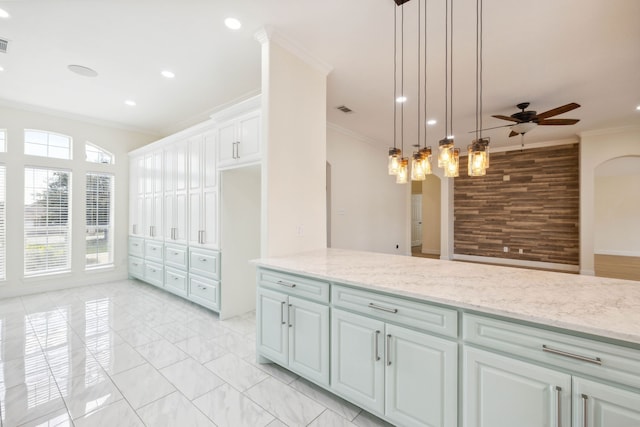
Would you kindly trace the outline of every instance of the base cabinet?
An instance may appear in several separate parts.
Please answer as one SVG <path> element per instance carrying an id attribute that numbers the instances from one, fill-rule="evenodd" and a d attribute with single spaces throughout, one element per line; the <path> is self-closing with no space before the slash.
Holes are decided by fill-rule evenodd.
<path id="1" fill-rule="evenodd" d="M 258 319 L 257 341 L 258 351 L 264 356 L 311 380 L 329 386 L 329 306 L 268 289 L 259 288 L 257 294 L 257 302 L 256 315 Z"/>
<path id="2" fill-rule="evenodd" d="M 573 427 L 631 427 L 640 426 L 640 393 L 626 390 L 578 377 L 573 377 Z"/>
<path id="3" fill-rule="evenodd" d="M 466 347 L 464 351 L 463 380 L 463 418 L 465 427 L 518 427 L 571 426 L 571 376 L 567 374 L 533 364 L 474 348 Z"/>
<path id="4" fill-rule="evenodd" d="M 331 386 L 333 390 L 365 408 L 383 415 L 391 421 L 403 426 L 457 426 L 457 343 L 400 326 L 333 308 L 331 317 L 332 335 Z"/>

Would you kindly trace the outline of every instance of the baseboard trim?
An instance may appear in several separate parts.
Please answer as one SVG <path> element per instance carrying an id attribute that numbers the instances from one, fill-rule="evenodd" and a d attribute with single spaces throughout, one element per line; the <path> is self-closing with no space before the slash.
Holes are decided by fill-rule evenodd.
<path id="1" fill-rule="evenodd" d="M 453 254 L 453 260 L 461 261 L 465 261 L 512 266 L 531 268 L 576 273 L 580 271 L 578 265 L 573 265 L 535 261 L 531 261 L 512 259 L 491 257 L 487 257 L 459 254 Z"/>

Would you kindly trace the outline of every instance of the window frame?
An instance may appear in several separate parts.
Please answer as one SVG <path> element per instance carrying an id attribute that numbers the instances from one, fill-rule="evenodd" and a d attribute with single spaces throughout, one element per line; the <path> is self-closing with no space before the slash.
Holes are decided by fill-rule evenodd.
<path id="1" fill-rule="evenodd" d="M 115 174 L 108 172 L 87 171 L 85 174 L 85 236 L 84 243 L 85 255 L 84 259 L 86 271 L 111 267 L 114 265 L 115 253 L 114 231 L 115 199 Z M 106 177 L 110 178 L 109 186 L 110 190 L 109 205 L 109 223 L 107 226 L 101 225 L 89 225 L 88 220 L 88 214 L 89 212 L 87 204 L 89 200 L 89 189 L 87 185 L 89 175 Z M 90 254 L 87 250 L 87 238 L 90 230 L 96 230 L 102 228 L 108 228 L 109 237 L 107 243 L 109 261 L 104 263 L 90 264 L 87 261 Z"/>
<path id="2" fill-rule="evenodd" d="M 43 158 L 62 160 L 73 160 L 73 138 L 69 135 L 64 134 L 56 132 L 42 130 L 36 129 L 32 129 L 25 128 L 23 131 L 23 154 L 27 156 L 31 156 Z M 64 157 L 54 156 L 50 155 L 50 150 L 51 146 L 49 140 L 52 135 L 66 138 L 69 142 L 67 149 L 68 153 L 68 157 Z M 27 142 L 27 132 L 46 134 L 47 138 L 47 145 L 39 144 L 35 144 L 31 142 Z M 27 144 L 45 146 L 47 155 L 36 154 L 32 154 L 27 152 Z"/>

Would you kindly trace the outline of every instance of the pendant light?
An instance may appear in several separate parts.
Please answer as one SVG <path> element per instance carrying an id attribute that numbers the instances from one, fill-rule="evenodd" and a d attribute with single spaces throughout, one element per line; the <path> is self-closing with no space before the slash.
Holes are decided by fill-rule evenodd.
<path id="1" fill-rule="evenodd" d="M 482 107 L 483 103 L 482 96 L 482 75 L 483 65 L 482 61 L 483 55 L 483 0 L 476 0 L 476 138 L 468 148 L 468 176 L 482 176 L 486 175 L 486 170 L 489 166 L 489 138 L 482 138 Z"/>
<path id="2" fill-rule="evenodd" d="M 397 105 L 398 101 L 397 88 L 397 6 L 394 6 L 394 80 L 394 87 L 393 89 L 394 93 L 393 97 L 394 107 L 394 124 L 393 147 L 389 149 L 388 160 L 388 175 L 397 175 L 399 171 L 401 162 L 402 152 L 396 145 L 397 129 Z"/>
<path id="3" fill-rule="evenodd" d="M 455 142 L 453 136 L 453 5 L 453 0 L 446 0 L 445 27 L 445 132 L 447 136 L 439 142 L 439 147 L 438 166 L 444 168 L 445 176 L 450 177 L 458 176 L 459 172 L 459 150 L 454 148 Z"/>
<path id="4" fill-rule="evenodd" d="M 427 2 L 424 0 L 418 0 L 418 50 L 417 54 L 418 70 L 417 76 L 418 86 L 418 103 L 417 112 L 418 134 L 418 151 L 413 154 L 411 169 L 411 177 L 413 181 L 422 181 L 426 179 L 426 175 L 432 174 L 431 161 L 431 147 L 427 147 L 427 128 L 426 124 L 427 110 L 427 35 L 428 31 L 427 24 Z M 421 17 L 422 19 L 421 6 L 424 1 L 424 66 L 421 70 L 421 55 L 422 51 L 421 40 Z M 424 147 L 421 149 L 421 128 L 424 127 Z M 424 119 L 421 114 L 420 103 L 421 96 L 424 103 Z M 422 97 L 421 84 L 424 77 L 424 94 Z"/>
<path id="5" fill-rule="evenodd" d="M 400 96 L 396 98 L 396 104 L 400 102 L 400 140 L 401 146 L 398 170 L 396 176 L 396 184 L 406 184 L 408 181 L 408 168 L 409 162 L 408 158 L 403 157 L 404 145 L 404 105 L 407 99 L 404 93 L 404 3 L 399 6 L 401 9 L 401 25 L 400 30 L 401 34 L 400 49 Z M 394 44 L 394 67 L 395 65 L 395 58 L 397 57 Z M 394 34 L 394 41 L 396 40 L 396 36 Z M 394 30 L 396 27 L 394 22 L 394 24 Z M 394 118 L 394 126 L 395 124 L 395 116 Z"/>

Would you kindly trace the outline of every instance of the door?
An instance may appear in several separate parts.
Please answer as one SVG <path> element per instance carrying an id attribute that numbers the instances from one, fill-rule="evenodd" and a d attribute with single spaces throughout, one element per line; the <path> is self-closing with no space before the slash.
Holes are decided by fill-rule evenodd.
<path id="1" fill-rule="evenodd" d="M 329 386 L 329 307 L 290 296 L 288 309 L 289 321 L 289 365 L 290 369 L 311 380 Z"/>
<path id="2" fill-rule="evenodd" d="M 411 232 L 411 246 L 420 246 L 422 243 L 422 194 L 413 194 L 411 197 L 411 225 L 412 223 Z"/>
<path id="3" fill-rule="evenodd" d="M 573 425 L 581 427 L 633 427 L 640 426 L 640 394 L 574 376 L 573 381 Z"/>
<path id="4" fill-rule="evenodd" d="M 399 425 L 411 427 L 457 427 L 457 383 L 457 343 L 414 331 L 398 326 L 387 324 L 385 338 L 385 362 L 386 366 L 385 385 L 385 415 Z"/>
<path id="5" fill-rule="evenodd" d="M 568 374 L 481 350 L 467 347 L 464 350 L 463 375 L 463 422 L 465 427 L 540 427 L 571 426 L 571 378 Z"/>
<path id="6" fill-rule="evenodd" d="M 261 288 L 258 288 L 257 295 L 256 315 L 258 328 L 256 336 L 257 342 L 257 347 L 260 353 L 271 360 L 286 366 L 288 359 L 288 315 L 287 296 L 281 293 Z"/>
<path id="7" fill-rule="evenodd" d="M 331 312 L 331 388 L 337 392 L 349 398 L 352 402 L 380 413 L 384 412 L 384 322 L 357 315 L 334 308 Z"/>

